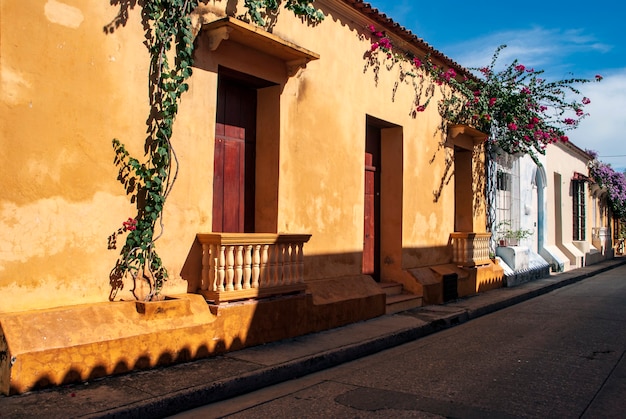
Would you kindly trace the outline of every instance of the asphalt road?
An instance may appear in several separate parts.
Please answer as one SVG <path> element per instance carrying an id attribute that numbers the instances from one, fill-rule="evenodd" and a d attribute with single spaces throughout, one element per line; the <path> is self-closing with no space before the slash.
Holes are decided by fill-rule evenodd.
<path id="1" fill-rule="evenodd" d="M 561 289 L 409 343 L 314 374 L 174 416 L 178 418 L 401 418 L 405 417 L 420 418 L 626 418 L 626 266 L 622 266 Z M 403 314 L 418 316 L 417 312 Z"/>

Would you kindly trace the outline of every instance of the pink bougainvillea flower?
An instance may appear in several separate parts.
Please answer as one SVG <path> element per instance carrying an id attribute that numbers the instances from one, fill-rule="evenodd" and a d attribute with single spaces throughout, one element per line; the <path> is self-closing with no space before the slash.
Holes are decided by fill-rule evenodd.
<path id="1" fill-rule="evenodd" d="M 541 107 L 540 105 L 540 110 L 541 112 L 545 112 L 548 108 L 547 107 L 542 105 Z"/>
<path id="2" fill-rule="evenodd" d="M 413 63 L 417 68 L 421 67 L 422 63 L 420 59 L 416 57 L 413 58 Z"/>
<path id="3" fill-rule="evenodd" d="M 372 43 L 371 47 L 371 51 L 374 51 L 378 49 L 380 45 L 379 44 L 378 42 L 373 42 L 375 43 Z"/>
<path id="4" fill-rule="evenodd" d="M 473 94 L 475 97 L 480 96 L 481 92 L 478 90 L 476 91 L 474 91 Z"/>
<path id="5" fill-rule="evenodd" d="M 525 66 L 521 64 L 519 64 L 514 67 L 516 71 L 521 72 L 523 72 L 525 70 Z"/>
<path id="6" fill-rule="evenodd" d="M 375 32 L 376 30 L 374 25 L 372 24 L 368 25 L 367 27 L 371 32 Z"/>
<path id="7" fill-rule="evenodd" d="M 598 74 L 599 75 L 595 75 L 595 79 L 598 81 L 601 81 L 603 78 L 603 76 L 602 76 Z"/>
<path id="8" fill-rule="evenodd" d="M 490 98 L 489 102 L 489 106 L 491 107 L 494 106 L 497 100 L 497 98 L 493 97 L 495 98 Z"/>
<path id="9" fill-rule="evenodd" d="M 583 111 L 582 109 L 576 109 L 576 115 L 578 116 L 582 116 L 584 112 Z"/>
<path id="10" fill-rule="evenodd" d="M 507 127 L 512 131 L 516 131 L 518 127 L 517 126 L 515 123 L 512 122 L 507 125 Z"/>
<path id="11" fill-rule="evenodd" d="M 525 87 L 521 89 L 521 93 L 526 94 L 531 94 L 531 90 L 527 87 Z"/>
<path id="12" fill-rule="evenodd" d="M 583 104 L 587 105 L 591 103 L 590 99 L 586 97 L 583 97 L 582 102 Z"/>
<path id="13" fill-rule="evenodd" d="M 568 142 L 569 140 L 568 136 L 562 135 L 560 138 L 561 141 L 564 142 Z"/>
<path id="14" fill-rule="evenodd" d="M 419 112 L 423 112 L 425 110 L 425 106 L 424 105 L 420 105 L 416 107 L 416 111 Z"/>
<path id="15" fill-rule="evenodd" d="M 136 230 L 136 228 L 137 220 L 132 218 L 128 218 L 128 220 L 122 223 L 125 230 L 132 231 Z"/>
<path id="16" fill-rule="evenodd" d="M 563 122 L 568 125 L 574 125 L 576 124 L 576 120 L 575 120 L 571 118 L 566 118 Z"/>
<path id="17" fill-rule="evenodd" d="M 534 72 L 534 68 L 530 68 L 525 70 L 527 71 L 525 72 L 532 73 Z"/>

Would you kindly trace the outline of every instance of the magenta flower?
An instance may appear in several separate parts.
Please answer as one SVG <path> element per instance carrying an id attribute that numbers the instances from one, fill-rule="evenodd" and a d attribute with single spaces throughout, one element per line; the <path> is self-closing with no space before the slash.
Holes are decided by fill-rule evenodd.
<path id="1" fill-rule="evenodd" d="M 566 118 L 563 122 L 567 125 L 574 125 L 576 124 L 576 120 L 575 120 L 571 118 Z"/>
<path id="2" fill-rule="evenodd" d="M 413 63 L 417 68 L 421 67 L 422 63 L 417 57 L 414 57 L 413 59 Z"/>
<path id="3" fill-rule="evenodd" d="M 514 67 L 516 71 L 521 72 L 523 72 L 525 70 L 525 66 L 521 64 L 519 64 Z"/>
<path id="4" fill-rule="evenodd" d="M 494 106 L 497 100 L 497 98 L 493 97 L 495 98 L 490 98 L 489 102 L 489 106 L 491 107 Z"/>
<path id="5" fill-rule="evenodd" d="M 375 43 L 372 43 L 371 47 L 371 51 L 374 51 L 378 49 L 380 45 L 379 44 L 378 42 L 373 42 Z"/>
<path id="6" fill-rule="evenodd" d="M 424 105 L 420 105 L 416 107 L 416 111 L 419 112 L 423 112 L 425 110 L 425 106 Z"/>
<path id="7" fill-rule="evenodd" d="M 122 223 L 123 225 L 124 230 L 131 231 L 137 230 L 136 229 L 137 220 L 132 218 L 128 218 L 128 220 Z"/>
<path id="8" fill-rule="evenodd" d="M 582 116 L 584 112 L 583 111 L 582 109 L 576 109 L 576 115 L 578 116 Z"/>
<path id="9" fill-rule="evenodd" d="M 603 76 L 602 76 L 598 74 L 599 75 L 595 75 L 596 82 L 597 81 L 601 81 L 603 78 Z"/>
<path id="10" fill-rule="evenodd" d="M 568 142 L 569 140 L 568 136 L 562 135 L 560 138 L 561 141 L 564 142 Z"/>
<path id="11" fill-rule="evenodd" d="M 525 87 L 521 89 L 521 93 L 530 95 L 531 94 L 531 90 L 527 87 Z"/>
<path id="12" fill-rule="evenodd" d="M 589 98 L 585 97 L 583 97 L 582 102 L 582 103 L 586 105 L 590 104 L 590 102 L 591 102 Z"/>
<path id="13" fill-rule="evenodd" d="M 515 123 L 512 122 L 507 125 L 507 127 L 512 131 L 516 131 L 518 127 L 517 126 Z"/>

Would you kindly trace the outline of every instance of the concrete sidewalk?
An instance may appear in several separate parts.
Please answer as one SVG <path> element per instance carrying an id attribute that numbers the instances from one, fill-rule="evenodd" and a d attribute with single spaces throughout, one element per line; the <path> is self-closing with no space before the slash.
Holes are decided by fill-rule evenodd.
<path id="1" fill-rule="evenodd" d="M 454 326 L 571 284 L 626 263 L 626 258 L 620 257 L 594 265 L 554 275 L 548 278 L 523 284 L 514 288 L 501 288 L 451 302 L 444 305 L 429 306 L 385 316 L 339 328 L 233 352 L 220 356 L 173 366 L 100 379 L 92 382 L 44 390 L 11 397 L 0 396 L 0 419 L 33 417 L 58 418 L 74 418 L 79 417 L 152 418 L 163 417 L 236 396 L 308 374 L 411 341 L 443 329 Z"/>

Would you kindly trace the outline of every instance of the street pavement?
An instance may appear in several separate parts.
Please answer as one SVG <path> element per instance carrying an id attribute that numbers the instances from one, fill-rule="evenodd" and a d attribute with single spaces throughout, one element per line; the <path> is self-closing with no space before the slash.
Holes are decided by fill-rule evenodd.
<path id="1" fill-rule="evenodd" d="M 135 372 L 85 383 L 44 390 L 11 397 L 0 396 L 0 419 L 13 418 L 26 418 L 40 416 L 48 418 L 150 418 L 165 417 L 197 407 L 242 395 L 260 389 L 320 371 L 401 345 L 547 293 L 625 264 L 626 258 L 619 257 L 592 266 L 552 275 L 548 278 L 534 281 L 512 288 L 501 288 L 444 304 L 411 310 L 411 316 L 403 314 L 388 315 L 335 329 L 232 352 L 224 355 L 154 370 Z"/>

